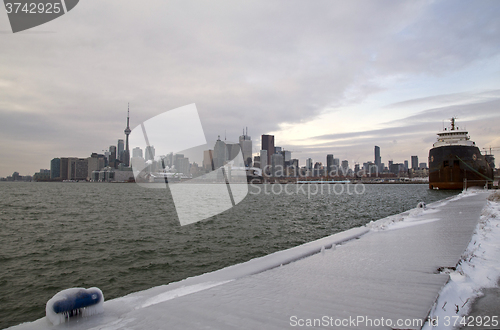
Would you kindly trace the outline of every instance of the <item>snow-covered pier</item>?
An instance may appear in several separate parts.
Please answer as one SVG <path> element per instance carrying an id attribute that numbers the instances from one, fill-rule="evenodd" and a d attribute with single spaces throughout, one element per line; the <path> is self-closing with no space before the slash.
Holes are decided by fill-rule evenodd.
<path id="1" fill-rule="evenodd" d="M 470 248 L 471 242 L 490 192 L 467 192 L 458 196 L 387 218 L 287 250 L 182 281 L 131 294 L 104 303 L 104 313 L 93 317 L 76 319 L 60 326 L 53 326 L 45 318 L 17 326 L 12 329 L 110 329 L 275 329 L 309 327 L 330 328 L 420 329 L 430 316 L 438 317 L 439 329 L 443 328 L 443 316 L 439 319 L 441 308 L 457 315 L 455 309 L 466 311 L 467 303 L 459 306 L 450 300 L 444 302 L 444 306 L 437 305 L 440 292 L 460 264 L 465 252 Z M 490 279 L 496 281 L 497 274 Z"/>

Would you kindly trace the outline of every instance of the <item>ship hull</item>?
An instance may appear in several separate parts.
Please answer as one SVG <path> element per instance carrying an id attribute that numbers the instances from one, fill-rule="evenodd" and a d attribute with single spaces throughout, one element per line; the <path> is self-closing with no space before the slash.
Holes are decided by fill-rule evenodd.
<path id="1" fill-rule="evenodd" d="M 479 150 L 476 146 L 443 146 L 434 148 L 429 151 L 429 188 L 434 189 L 463 189 L 466 181 L 466 187 L 475 186 L 484 186 L 493 180 L 493 170 Z"/>

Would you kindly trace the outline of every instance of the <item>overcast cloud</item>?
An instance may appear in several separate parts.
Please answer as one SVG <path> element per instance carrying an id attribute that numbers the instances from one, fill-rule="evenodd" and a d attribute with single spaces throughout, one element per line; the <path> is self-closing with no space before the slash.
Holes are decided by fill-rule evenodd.
<path id="1" fill-rule="evenodd" d="M 333 153 L 339 158 L 362 162 L 373 159 L 373 145 L 381 145 L 383 162 L 391 158 L 400 163 L 417 152 L 423 162 L 443 121 L 456 114 L 466 125 L 479 147 L 498 146 L 500 72 L 500 3 L 491 1 L 251 1 L 159 1 L 133 2 L 104 0 L 82 1 L 69 13 L 55 20 L 25 32 L 11 34 L 6 12 L 0 9 L 0 127 L 0 176 L 10 175 L 14 170 L 30 175 L 42 168 L 49 168 L 51 158 L 70 156 L 87 157 L 93 152 L 100 152 L 124 137 L 127 103 L 131 106 L 131 128 L 159 113 L 196 102 L 208 142 L 226 133 L 229 140 L 235 141 L 247 125 L 257 153 L 261 134 L 274 133 L 278 144 L 296 152 L 293 156 L 303 165 L 306 156 L 325 163 L 326 153 Z M 302 131 L 300 138 L 292 135 L 294 129 Z M 350 120 L 344 120 L 346 112 L 352 113 Z"/>

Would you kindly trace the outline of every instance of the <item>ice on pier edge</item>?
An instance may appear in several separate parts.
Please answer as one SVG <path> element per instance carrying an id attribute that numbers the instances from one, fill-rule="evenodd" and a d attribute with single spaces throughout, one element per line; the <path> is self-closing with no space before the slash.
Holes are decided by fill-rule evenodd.
<path id="1" fill-rule="evenodd" d="M 481 295 L 481 289 L 486 288 L 492 288 L 497 286 L 500 276 L 500 265 L 498 262 L 500 259 L 500 191 L 496 191 L 490 195 L 487 205 L 482 212 L 480 220 L 472 237 L 467 249 L 462 256 L 461 260 L 455 271 L 451 270 L 442 270 L 450 274 L 450 280 L 444 288 L 440 291 L 439 297 L 430 314 L 430 318 L 438 320 L 439 329 L 454 329 L 460 327 L 460 325 L 453 327 L 451 323 L 447 328 L 443 321 L 445 317 L 467 316 L 474 299 Z M 424 330 L 436 329 L 428 321 L 423 328 Z M 465 196 L 476 192 L 473 190 L 457 196 Z"/>
<path id="2" fill-rule="evenodd" d="M 82 322 L 67 325 L 74 329 L 114 329 L 144 321 L 145 329 L 161 326 L 161 324 L 155 324 L 154 312 L 147 310 L 154 306 L 176 298 L 183 297 L 217 287 L 236 283 L 235 279 L 265 271 L 289 262 L 318 253 L 347 240 L 359 237 L 370 232 L 391 231 L 425 224 L 431 222 L 440 221 L 439 209 L 454 200 L 464 199 L 479 194 L 488 194 L 489 192 L 469 190 L 453 198 L 434 203 L 426 209 L 418 208 L 370 223 L 363 227 L 359 227 L 294 248 L 282 251 L 238 265 L 231 266 L 221 270 L 132 294 L 106 302 L 104 307 L 106 313 Z M 448 315 L 455 315 L 455 304 L 460 306 L 460 313 L 466 314 L 471 302 L 480 292 L 480 288 L 496 286 L 500 273 L 500 267 L 497 263 L 500 257 L 500 193 L 496 192 L 497 197 L 487 203 L 475 232 L 457 270 L 450 272 L 450 281 L 444 286 L 434 307 L 430 306 L 432 317 Z M 21 325 L 14 329 L 52 329 L 43 318 L 34 322 Z M 440 308 L 445 304 L 451 308 Z M 461 307 L 468 298 L 468 303 Z M 427 329 L 433 328 L 426 324 Z M 309 262 L 315 262 L 313 258 Z"/>

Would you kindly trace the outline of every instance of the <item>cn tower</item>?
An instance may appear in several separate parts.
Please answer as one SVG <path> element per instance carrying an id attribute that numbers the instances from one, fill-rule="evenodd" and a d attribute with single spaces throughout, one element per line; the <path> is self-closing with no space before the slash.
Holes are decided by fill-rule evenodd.
<path id="1" fill-rule="evenodd" d="M 128 103 L 127 120 L 127 126 L 124 132 L 126 136 L 126 148 L 124 154 L 124 162 L 126 166 L 129 166 L 130 164 L 129 142 L 129 135 L 131 132 L 131 130 L 129 126 L 129 105 Z"/>

